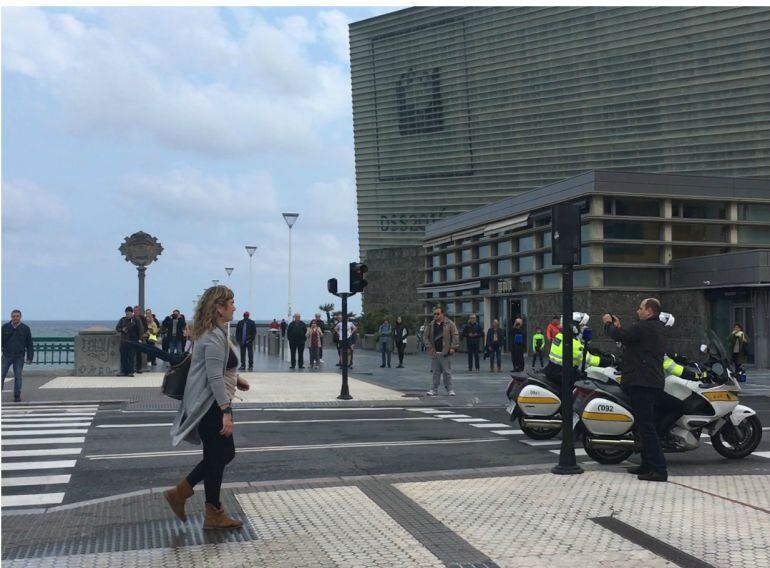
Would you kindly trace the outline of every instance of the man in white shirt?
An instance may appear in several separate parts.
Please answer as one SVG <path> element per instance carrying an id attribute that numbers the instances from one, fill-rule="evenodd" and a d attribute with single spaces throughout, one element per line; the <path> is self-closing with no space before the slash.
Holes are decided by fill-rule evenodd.
<path id="1" fill-rule="evenodd" d="M 353 355 L 354 341 L 351 339 L 353 335 L 357 330 L 356 326 L 351 321 L 347 321 L 347 342 L 348 346 L 347 351 L 348 368 L 352 368 L 352 359 Z M 338 323 L 335 326 L 335 331 L 339 339 L 340 361 L 338 366 L 342 366 L 342 334 L 343 328 L 342 315 L 338 314 Z"/>

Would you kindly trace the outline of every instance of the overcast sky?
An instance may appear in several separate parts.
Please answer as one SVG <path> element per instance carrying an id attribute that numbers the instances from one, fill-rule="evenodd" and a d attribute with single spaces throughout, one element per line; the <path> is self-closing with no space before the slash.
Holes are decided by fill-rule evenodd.
<path id="1" fill-rule="evenodd" d="M 293 307 L 307 317 L 322 303 L 340 301 L 326 292 L 326 278 L 340 277 L 342 289 L 347 289 L 347 266 L 358 254 L 348 36 L 347 25 L 396 8 L 144 8 L 69 9 L 3 8 L 2 13 L 2 320 L 14 308 L 22 309 L 25 319 L 114 319 L 137 300 L 137 271 L 117 251 L 125 237 L 141 229 L 160 239 L 165 251 L 147 270 L 146 305 L 162 315 L 177 307 L 190 314 L 196 297 L 216 278 L 234 288 L 239 315 L 247 307 L 258 320 L 287 315 L 288 229 L 280 213 L 289 211 L 301 214 L 293 230 Z M 249 306 L 249 261 L 245 244 L 258 245 L 253 264 L 253 300 Z M 224 267 L 236 268 L 228 281 Z M 350 305 L 358 313 L 358 297 Z"/>

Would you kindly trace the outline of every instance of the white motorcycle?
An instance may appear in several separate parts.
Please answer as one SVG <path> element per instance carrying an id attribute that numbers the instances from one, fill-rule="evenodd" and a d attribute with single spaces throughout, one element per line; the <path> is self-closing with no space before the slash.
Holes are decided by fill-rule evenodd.
<path id="1" fill-rule="evenodd" d="M 739 403 L 738 394 L 741 390 L 723 344 L 712 330 L 708 330 L 710 358 L 703 366 L 709 377 L 704 382 L 686 380 L 672 375 L 666 377 L 662 406 L 670 409 L 666 416 L 660 417 L 663 432 L 661 444 L 665 452 L 682 452 L 698 449 L 702 433 L 708 434 L 715 450 L 726 458 L 739 459 L 750 455 L 762 440 L 762 425 L 754 410 Z M 589 368 L 589 378 L 576 382 L 574 408 L 584 429 L 583 444 L 588 456 L 599 463 L 616 465 L 640 450 L 640 443 L 634 428 L 634 418 L 629 399 L 621 389 L 613 370 Z"/>

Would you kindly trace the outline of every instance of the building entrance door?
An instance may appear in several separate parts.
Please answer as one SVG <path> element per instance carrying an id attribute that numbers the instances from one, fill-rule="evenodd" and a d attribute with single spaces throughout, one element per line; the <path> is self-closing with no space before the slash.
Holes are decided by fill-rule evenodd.
<path id="1" fill-rule="evenodd" d="M 750 342 L 755 340 L 754 312 L 752 304 L 733 304 L 733 323 L 740 323 Z M 748 354 L 746 358 L 746 363 L 754 363 L 754 350 L 751 342 L 749 343 L 748 350 Z"/>

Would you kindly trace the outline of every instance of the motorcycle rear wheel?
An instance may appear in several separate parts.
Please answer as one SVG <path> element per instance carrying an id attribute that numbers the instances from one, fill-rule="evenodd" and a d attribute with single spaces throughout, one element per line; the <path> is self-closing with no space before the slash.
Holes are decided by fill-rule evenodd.
<path id="1" fill-rule="evenodd" d="M 633 450 L 623 449 L 607 449 L 590 447 L 590 442 L 592 438 L 587 432 L 583 437 L 583 445 L 587 455 L 593 460 L 599 463 L 609 465 L 619 464 L 627 459 L 633 454 Z"/>
<path id="2" fill-rule="evenodd" d="M 553 438 L 561 432 L 561 428 L 534 427 L 526 425 L 524 422 L 524 416 L 519 416 L 519 425 L 523 433 L 533 440 L 545 440 Z"/>
<path id="3" fill-rule="evenodd" d="M 758 446 L 762 438 L 762 427 L 759 419 L 755 414 L 745 419 L 737 427 L 729 422 L 719 430 L 716 434 L 711 436 L 712 446 L 720 455 L 729 459 L 741 459 L 751 454 Z"/>

